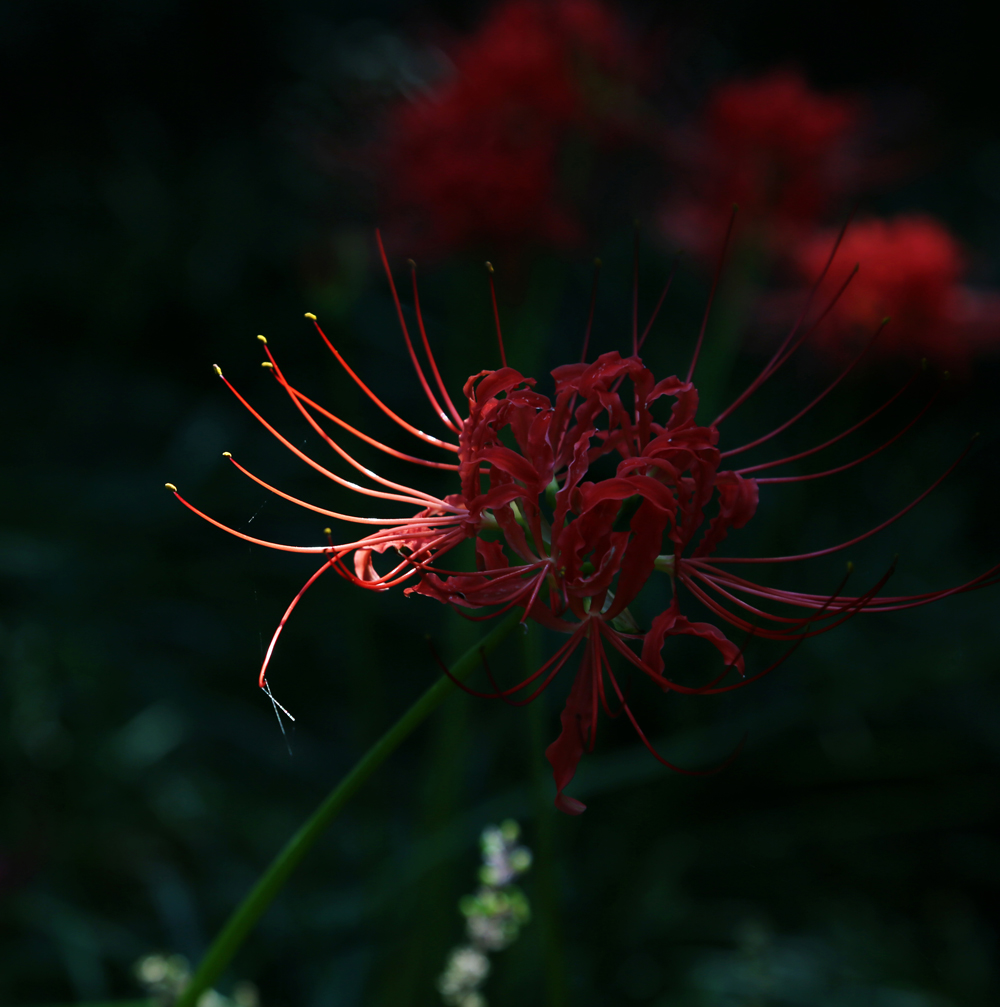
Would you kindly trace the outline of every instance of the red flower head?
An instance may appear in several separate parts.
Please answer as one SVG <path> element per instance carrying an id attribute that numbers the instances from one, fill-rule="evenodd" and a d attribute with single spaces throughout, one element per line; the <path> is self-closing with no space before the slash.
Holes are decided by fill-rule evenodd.
<path id="1" fill-rule="evenodd" d="M 893 323 L 880 343 L 881 353 L 929 357 L 952 366 L 960 365 L 978 350 L 1000 342 L 1000 303 L 996 297 L 974 293 L 961 285 L 965 262 L 958 242 L 939 221 L 924 215 L 908 215 L 889 220 L 870 219 L 853 225 L 841 245 L 845 260 L 861 266 L 848 294 L 839 301 L 818 341 L 819 348 L 834 358 L 848 356 L 865 338 L 864 329 L 873 317 L 891 315 Z M 814 276 L 828 255 L 830 234 L 818 233 L 802 241 L 795 252 L 795 267 L 803 278 Z"/>
<path id="2" fill-rule="evenodd" d="M 656 311 L 640 337 L 633 310 L 632 352 L 627 358 L 614 351 L 586 363 L 589 323 L 582 362 L 556 368 L 551 398 L 504 361 L 502 367 L 472 375 L 464 385 L 464 412 L 449 398 L 430 349 L 413 285 L 417 319 L 428 368 L 420 364 L 383 254 L 408 353 L 427 398 L 446 430 L 441 439 L 418 430 L 380 401 L 315 325 L 325 343 L 356 384 L 409 434 L 454 460 L 432 461 L 398 451 L 358 431 L 292 386 L 266 345 L 268 367 L 300 413 L 343 461 L 363 475 L 367 486 L 345 479 L 308 457 L 255 412 L 267 429 L 316 470 L 359 493 L 414 508 L 412 516 L 385 519 L 337 514 L 291 497 L 231 461 L 263 487 L 319 513 L 372 529 L 338 544 L 286 547 L 225 528 L 242 539 L 271 547 L 318 554 L 323 562 L 291 604 L 272 640 L 260 674 L 261 687 L 279 632 L 304 591 L 329 568 L 360 587 L 380 591 L 405 582 L 409 591 L 488 618 L 516 606 L 530 619 L 567 638 L 551 657 L 514 687 L 495 687 L 490 695 L 520 705 L 540 695 L 581 648 L 559 734 L 547 751 L 557 786 L 557 807 L 578 814 L 585 806 L 564 792 L 584 751 L 594 746 L 599 709 L 615 717 L 623 711 L 648 749 L 670 766 L 648 743 L 609 659 L 613 652 L 665 692 L 711 694 L 739 687 L 777 667 L 802 640 L 832 628 L 861 611 L 903 609 L 994 582 L 998 566 L 958 587 L 908 598 L 879 595 L 888 575 L 860 595 L 816 595 L 767 587 L 730 571 L 742 565 L 794 562 L 847 549 L 897 520 L 937 485 L 947 472 L 898 514 L 866 533 L 814 553 L 764 558 L 722 557 L 715 554 L 730 531 L 741 529 L 755 514 L 761 485 L 822 477 L 852 467 L 891 444 L 899 436 L 852 463 L 809 475 L 761 478 L 758 473 L 814 454 L 851 433 L 872 416 L 812 450 L 748 467 L 732 469 L 730 459 L 775 437 L 818 403 L 842 378 L 776 430 L 741 446 L 720 450 L 720 425 L 784 363 L 809 333 L 796 325 L 754 383 L 708 426 L 697 422 L 698 394 L 692 380 L 707 321 L 706 315 L 687 376 L 656 379 L 639 356 Z M 361 464 L 331 436 L 321 418 L 401 460 L 456 472 L 456 493 L 440 498 L 383 478 Z M 668 636 L 695 636 L 715 648 L 723 660 L 716 678 L 695 689 L 675 681 L 661 654 Z M 742 651 L 715 623 L 691 622 L 680 610 L 685 593 L 698 600 L 721 622 L 752 636 L 789 643 L 785 657 L 747 679 Z M 643 629 L 628 608 L 655 574 L 670 578 L 672 602 Z M 476 539 L 476 570 L 448 570 L 440 564 L 452 546 L 470 536 Z"/>
<path id="3" fill-rule="evenodd" d="M 753 226 L 758 239 L 769 245 L 798 235 L 801 227 L 813 225 L 829 211 L 832 202 L 845 191 L 850 169 L 848 142 L 859 118 L 856 102 L 843 97 L 823 95 L 811 90 L 800 74 L 791 71 L 775 71 L 757 79 L 725 82 L 709 99 L 700 133 L 685 155 L 687 188 L 681 200 L 668 208 L 664 221 L 670 234 L 701 254 L 712 250 L 705 243 L 705 235 L 713 233 L 720 208 L 737 202 Z"/>
<path id="4" fill-rule="evenodd" d="M 629 77 L 629 50 L 623 26 L 610 8 L 595 0 L 509 0 L 496 6 L 480 30 L 454 50 L 454 75 L 431 90 L 399 106 L 390 118 L 388 140 L 388 201 L 411 248 L 414 242 L 436 250 L 485 241 L 494 245 L 529 239 L 565 245 L 579 238 L 579 225 L 571 208 L 558 191 L 558 163 L 561 146 L 572 130 L 597 141 L 612 138 L 620 131 L 619 96 Z"/>

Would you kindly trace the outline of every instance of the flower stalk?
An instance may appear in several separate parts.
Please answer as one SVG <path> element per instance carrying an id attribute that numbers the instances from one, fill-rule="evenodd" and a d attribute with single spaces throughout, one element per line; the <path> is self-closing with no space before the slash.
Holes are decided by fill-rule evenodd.
<path id="1" fill-rule="evenodd" d="M 175 1007 L 195 1007 L 202 993 L 213 985 L 232 959 L 258 920 L 270 905 L 301 860 L 350 799 L 376 770 L 435 708 L 456 689 L 452 679 L 465 680 L 485 656 L 494 650 L 518 623 L 519 613 L 513 610 L 486 636 L 467 650 L 448 670 L 450 675 L 442 675 L 362 757 L 348 774 L 334 788 L 276 857 L 226 923 L 213 942 L 189 984 L 176 1002 Z"/>

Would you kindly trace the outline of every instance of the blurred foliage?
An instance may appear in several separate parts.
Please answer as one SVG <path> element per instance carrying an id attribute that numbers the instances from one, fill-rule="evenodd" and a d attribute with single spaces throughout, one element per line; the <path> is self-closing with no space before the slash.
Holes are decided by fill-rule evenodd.
<path id="1" fill-rule="evenodd" d="M 131 966 L 152 951 L 196 958 L 262 867 L 340 775 L 437 673 L 425 633 L 446 660 L 469 644 L 478 630 L 422 601 L 352 592 L 343 582 L 317 587 L 282 640 L 271 683 L 299 719 L 287 745 L 254 678 L 262 644 L 308 572 L 302 560 L 244 547 L 191 517 L 161 487 L 170 478 L 209 512 L 280 539 L 311 540 L 314 522 L 234 477 L 219 455 L 228 448 L 289 491 L 309 495 L 313 480 L 257 429 L 210 374 L 217 361 L 273 416 L 295 421 L 258 369 L 257 332 L 351 420 L 377 432 L 381 422 L 334 369 L 300 319 L 309 308 L 326 320 L 350 359 L 403 413 L 422 415 L 371 249 L 363 203 L 328 180 L 317 116 L 362 132 L 368 88 L 337 54 L 344 39 L 400 39 L 425 13 L 460 28 L 476 15 L 462 4 L 146 2 L 10 2 L 0 14 L 7 121 L 0 188 L 6 197 L 0 274 L 5 362 L 0 550 L 1 749 L 5 782 L 0 829 L 0 1002 L 30 1004 L 139 994 Z M 642 723 L 669 757 L 691 767 L 716 763 L 748 732 L 741 758 L 716 777 L 668 775 L 621 724 L 604 732 L 573 788 L 590 806 L 581 819 L 556 818 L 541 749 L 554 736 L 558 695 L 528 712 L 457 695 L 367 787 L 257 929 L 222 992 L 252 980 L 265 1007 L 438 1003 L 434 976 L 463 929 L 455 906 L 476 863 L 475 838 L 486 822 L 516 815 L 537 861 L 524 886 L 536 918 L 490 976 L 490 1003 L 646 1003 L 677 1007 L 989 1005 L 998 1001 L 1000 634 L 995 588 L 914 612 L 856 621 L 804 646 L 777 672 L 748 690 L 712 699 L 642 696 Z M 1000 252 L 1000 128 L 992 95 L 992 40 L 965 11 L 913 4 L 838 8 L 816 32 L 810 10 L 734 2 L 632 10 L 644 25 L 671 30 L 674 86 L 693 87 L 712 74 L 796 60 L 822 85 L 923 95 L 919 125 L 936 158 L 918 179 L 886 197 L 887 209 L 929 207 L 982 252 L 981 278 L 995 281 Z M 899 593 L 961 582 L 1000 557 L 997 366 L 983 365 L 962 380 L 902 444 L 836 481 L 775 488 L 741 541 L 763 555 L 830 543 L 874 525 L 925 487 L 978 429 L 984 433 L 955 477 L 900 524 L 851 551 L 859 584 L 873 582 L 899 553 Z M 576 355 L 590 284 L 587 261 L 539 259 L 501 293 L 513 361 L 536 372 Z M 480 264 L 451 261 L 426 276 L 426 313 L 452 388 L 494 359 Z M 770 428 L 822 386 L 824 375 L 806 356 L 736 415 L 733 443 Z M 795 451 L 839 430 L 883 400 L 899 375 L 870 369 L 783 441 Z M 685 271 L 647 355 L 658 374 L 683 365 L 707 290 L 704 277 Z M 621 346 L 627 327 L 631 237 L 625 225 L 605 238 L 597 349 Z M 752 348 L 738 360 L 707 357 L 704 377 L 715 400 L 741 387 L 761 362 Z M 657 249 L 643 248 L 642 286 L 647 311 L 668 267 Z M 840 580 L 842 559 L 809 565 L 817 591 Z M 708 338 L 733 343 L 740 315 L 722 311 Z M 698 676 L 703 651 L 678 647 L 675 660 Z M 513 644 L 494 664 L 513 673 L 525 655 Z M 529 637 L 527 653 L 544 654 L 552 641 Z M 741 291 L 738 269 L 719 298 Z M 562 960 L 566 979 L 542 977 Z"/>

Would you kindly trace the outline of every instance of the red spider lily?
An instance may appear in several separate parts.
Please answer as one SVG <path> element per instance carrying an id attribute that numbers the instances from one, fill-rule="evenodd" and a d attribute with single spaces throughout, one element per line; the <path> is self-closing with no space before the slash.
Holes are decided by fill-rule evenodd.
<path id="1" fill-rule="evenodd" d="M 571 131 L 601 142 L 614 139 L 624 129 L 622 107 L 636 60 L 617 15 L 597 0 L 509 0 L 494 7 L 482 27 L 453 51 L 454 73 L 447 79 L 396 108 L 388 121 L 386 149 L 379 151 L 379 161 L 388 164 L 387 184 L 388 206 L 410 249 L 418 244 L 429 250 L 452 249 L 473 242 L 487 242 L 493 247 L 530 238 L 563 246 L 580 238 L 580 224 L 559 186 L 559 155 Z"/>
<path id="2" fill-rule="evenodd" d="M 966 363 L 976 352 L 996 348 L 1000 342 L 1000 297 L 972 291 L 961 284 L 965 259 L 957 241 L 941 223 L 926 215 L 903 215 L 890 220 L 870 219 L 857 222 L 844 239 L 843 250 L 847 260 L 865 263 L 853 285 L 850 297 L 843 298 L 817 341 L 817 347 L 831 357 L 843 357 L 852 351 L 870 318 L 888 314 L 893 318 L 893 327 L 879 346 L 881 353 L 929 357 L 956 368 Z M 795 252 L 795 266 L 802 276 L 814 275 L 824 259 L 830 235 L 818 233 L 801 242 Z"/>
<path id="3" fill-rule="evenodd" d="M 781 246 L 824 217 L 848 187 L 856 168 L 848 141 L 858 125 L 859 111 L 856 101 L 840 96 L 824 95 L 813 91 L 799 73 L 776 70 L 756 79 L 731 81 L 720 85 L 710 97 L 701 124 L 694 135 L 678 144 L 678 164 L 682 190 L 667 207 L 663 220 L 667 232 L 686 247 L 702 254 L 715 254 L 705 237 L 714 233 L 721 207 L 737 202 L 750 223 L 749 234 L 766 247 Z"/>
<path id="4" fill-rule="evenodd" d="M 773 431 L 740 446 L 719 450 L 720 428 L 790 357 L 835 305 L 846 284 L 810 327 L 797 323 L 759 375 L 737 399 L 707 426 L 697 423 L 698 393 L 692 381 L 708 319 L 706 312 L 688 373 L 657 380 L 638 356 L 660 305 L 640 336 L 634 306 L 631 355 L 612 352 L 555 369 L 552 398 L 535 390 L 533 381 L 507 365 L 475 374 L 464 383 L 465 416 L 448 394 L 430 349 L 413 280 L 415 308 L 427 369 L 418 358 L 380 240 L 379 244 L 407 349 L 424 392 L 446 431 L 446 440 L 425 433 L 398 416 L 354 373 L 316 323 L 321 338 L 354 382 L 402 429 L 428 446 L 453 453 L 454 462 L 432 461 L 401 452 L 360 432 L 291 385 L 265 343 L 267 366 L 297 409 L 334 452 L 372 485 L 351 482 L 308 457 L 261 417 L 230 383 L 226 383 L 261 423 L 299 457 L 329 478 L 359 493 L 417 508 L 413 516 L 386 519 L 338 514 L 291 497 L 231 461 L 257 483 L 285 498 L 326 516 L 374 527 L 368 534 L 341 543 L 301 547 L 261 541 L 196 513 L 244 540 L 275 548 L 320 554 L 324 560 L 292 602 L 273 637 L 259 677 L 261 686 L 279 633 L 303 593 L 329 568 L 364 589 L 384 590 L 397 584 L 466 612 L 486 609 L 485 619 L 517 606 L 527 618 L 568 637 L 550 658 L 516 685 L 485 694 L 521 706 L 549 687 L 581 645 L 584 650 L 561 718 L 561 734 L 547 749 L 557 787 L 556 806 L 576 814 L 585 806 L 565 793 L 584 751 L 594 747 L 599 709 L 614 717 L 624 713 L 655 758 L 674 769 L 648 742 L 609 658 L 609 649 L 665 692 L 709 695 L 740 687 L 778 667 L 803 640 L 833 628 L 861 612 L 907 609 L 995 582 L 1000 565 L 957 587 L 911 596 L 880 595 L 891 571 L 860 595 L 844 595 L 844 581 L 827 596 L 772 588 L 732 572 L 734 566 L 796 562 L 845 550 L 897 521 L 945 479 L 957 461 L 910 504 L 871 530 L 822 550 L 778 557 L 724 557 L 715 553 L 730 532 L 746 526 L 757 510 L 761 485 L 821 478 L 853 467 L 885 449 L 920 418 L 927 405 L 884 444 L 847 464 L 810 474 L 772 477 L 757 474 L 820 452 L 863 426 L 901 397 L 908 384 L 869 416 L 815 448 L 741 469 L 721 467 L 727 460 L 769 441 L 814 408 L 853 369 L 865 350 L 817 397 Z M 457 472 L 459 492 L 440 498 L 384 478 L 360 463 L 332 436 L 323 419 L 398 459 Z M 670 636 L 691 636 L 707 641 L 722 657 L 721 671 L 697 688 L 681 684 L 667 671 L 661 650 Z M 742 651 L 716 624 L 691 621 L 681 613 L 682 588 L 721 621 L 747 634 L 788 644 L 784 657 L 746 678 Z M 628 608 L 656 571 L 669 577 L 673 600 L 643 631 Z M 468 536 L 476 539 L 476 570 L 455 572 L 439 565 L 448 550 Z M 376 570 L 375 559 L 392 550 L 397 556 L 385 573 Z M 803 319 L 834 257 L 830 254 L 803 312 Z"/>

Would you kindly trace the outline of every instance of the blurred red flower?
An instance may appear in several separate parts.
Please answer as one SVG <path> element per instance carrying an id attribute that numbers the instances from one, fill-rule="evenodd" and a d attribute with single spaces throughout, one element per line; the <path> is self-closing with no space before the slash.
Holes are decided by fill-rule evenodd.
<path id="1" fill-rule="evenodd" d="M 867 340 L 872 319 L 890 315 L 892 320 L 876 347 L 880 353 L 930 358 L 958 368 L 977 352 L 1000 345 L 1000 299 L 997 295 L 974 292 L 961 284 L 966 262 L 958 242 L 942 223 L 927 215 L 903 215 L 890 220 L 870 219 L 851 224 L 841 246 L 844 261 L 861 266 L 844 296 L 839 300 L 828 321 L 817 333 L 817 348 L 836 359 L 848 356 Z M 804 281 L 814 277 L 828 257 L 832 234 L 820 231 L 802 240 L 794 251 L 794 266 Z"/>
<path id="2" fill-rule="evenodd" d="M 426 251 L 450 250 L 470 243 L 488 242 L 494 247 L 527 240 L 566 245 L 581 237 L 580 222 L 559 176 L 566 141 L 573 133 L 593 144 L 610 142 L 627 130 L 628 89 L 635 76 L 636 58 L 622 22 L 612 8 L 596 0 L 508 0 L 492 8 L 483 26 L 451 52 L 454 68 L 451 77 L 393 109 L 387 124 L 386 149 L 379 151 L 378 160 L 386 166 L 386 202 L 396 241 Z"/>
<path id="3" fill-rule="evenodd" d="M 697 254 L 711 253 L 720 217 L 728 214 L 733 203 L 739 203 L 745 235 L 773 251 L 823 220 L 850 185 L 855 165 L 850 142 L 860 120 L 860 105 L 849 97 L 817 94 L 797 71 L 778 70 L 755 79 L 730 81 L 721 85 L 710 95 L 699 126 L 690 134 L 675 141 L 679 181 L 664 210 L 663 223 L 667 234 Z"/>

